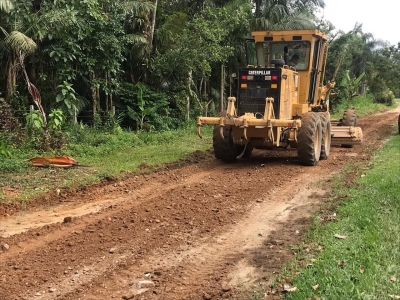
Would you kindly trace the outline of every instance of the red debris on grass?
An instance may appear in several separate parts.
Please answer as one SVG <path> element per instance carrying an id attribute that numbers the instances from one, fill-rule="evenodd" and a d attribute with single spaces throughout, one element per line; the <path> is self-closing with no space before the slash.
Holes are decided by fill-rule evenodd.
<path id="1" fill-rule="evenodd" d="M 29 159 L 29 160 L 33 166 L 40 167 L 45 167 L 49 166 L 58 167 L 63 167 L 65 168 L 74 166 L 78 166 L 79 164 L 76 160 L 68 156 L 64 155 L 63 156 L 47 157 L 37 157 Z"/>

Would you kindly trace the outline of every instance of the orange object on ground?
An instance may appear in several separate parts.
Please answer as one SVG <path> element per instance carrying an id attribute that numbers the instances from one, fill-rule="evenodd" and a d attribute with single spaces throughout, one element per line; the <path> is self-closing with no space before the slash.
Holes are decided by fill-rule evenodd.
<path id="1" fill-rule="evenodd" d="M 63 156 L 49 157 L 36 157 L 28 160 L 32 163 L 33 166 L 44 167 L 48 166 L 61 167 L 67 167 L 78 166 L 79 164 L 76 160 L 68 156 L 64 155 Z"/>

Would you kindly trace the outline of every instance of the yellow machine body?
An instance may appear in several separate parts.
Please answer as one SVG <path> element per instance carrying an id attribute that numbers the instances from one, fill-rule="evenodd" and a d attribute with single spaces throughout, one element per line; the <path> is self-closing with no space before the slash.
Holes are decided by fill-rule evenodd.
<path id="1" fill-rule="evenodd" d="M 361 143 L 362 139 L 362 129 L 356 126 L 356 116 L 353 110 L 346 111 L 341 122 L 331 122 L 329 111 L 329 96 L 331 89 L 336 85 L 333 80 L 327 81 L 324 85 L 327 54 L 327 36 L 317 30 L 286 30 L 284 31 L 259 31 L 251 33 L 253 38 L 246 43 L 248 63 L 246 68 L 239 69 L 237 97 L 229 97 L 226 110 L 222 111 L 218 117 L 197 117 L 199 136 L 201 125 L 208 124 L 215 125 L 213 143 L 216 157 L 226 161 L 231 161 L 239 157 L 248 156 L 253 148 L 270 149 L 279 147 L 284 148 L 296 148 L 301 162 L 306 165 L 315 165 L 321 159 L 327 159 L 329 155 L 331 144 L 338 144 L 350 146 Z M 297 65 L 293 64 L 290 57 L 297 58 Z"/>

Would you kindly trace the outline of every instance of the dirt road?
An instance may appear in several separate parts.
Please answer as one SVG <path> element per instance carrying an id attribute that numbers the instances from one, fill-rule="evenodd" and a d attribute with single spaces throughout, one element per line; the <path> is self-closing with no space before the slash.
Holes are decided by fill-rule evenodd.
<path id="1" fill-rule="evenodd" d="M 293 151 L 266 152 L 256 151 L 251 158 L 240 160 L 232 164 L 224 164 L 214 159 L 211 153 L 196 153 L 183 168 L 168 167 L 156 173 L 131 177 L 73 193 L 62 192 L 47 196 L 47 206 L 0 217 L 0 299 L 212 299 L 233 299 L 239 296 L 238 290 L 270 279 L 294 254 L 290 246 L 299 244 L 310 221 L 310 214 L 330 200 L 328 192 L 332 176 L 351 160 L 354 164 L 353 176 L 358 175 L 360 163 L 368 161 L 373 153 L 394 131 L 398 113 L 392 112 L 360 118 L 357 125 L 362 127 L 365 140 L 363 145 L 352 148 L 333 147 L 328 160 L 322 161 L 315 167 L 300 166 Z"/>

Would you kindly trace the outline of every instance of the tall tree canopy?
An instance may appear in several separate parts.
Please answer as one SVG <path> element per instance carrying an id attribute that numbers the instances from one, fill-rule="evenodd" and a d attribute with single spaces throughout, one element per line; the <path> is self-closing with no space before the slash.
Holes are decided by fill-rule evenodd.
<path id="1" fill-rule="evenodd" d="M 90 111 L 94 121 L 100 115 L 107 115 L 114 104 L 122 110 L 136 110 L 137 115 L 147 109 L 155 114 L 157 109 L 168 109 L 164 114 L 182 120 L 219 105 L 219 99 L 223 99 L 231 90 L 232 79 L 229 75 L 245 64 L 243 39 L 253 30 L 280 29 L 306 29 L 321 28 L 331 37 L 331 44 L 327 70 L 332 74 L 339 56 L 344 59 L 337 80 L 345 77 L 356 78 L 365 73 L 362 83 L 363 89 L 380 94 L 391 88 L 398 96 L 397 80 L 399 52 L 398 47 L 383 44 L 367 33 L 362 32 L 362 26 L 357 23 L 354 30 L 348 33 L 334 32 L 334 25 L 325 20 L 317 20 L 314 11 L 325 6 L 323 0 L 177 0 L 171 1 L 121 0 L 1 0 L 0 5 L 0 91 L 14 107 L 26 108 L 31 102 L 21 70 L 25 68 L 30 82 L 38 88 L 45 110 L 60 108 L 68 115 L 77 115 L 81 110 Z M 23 62 L 17 59 L 21 52 L 27 57 Z"/>

